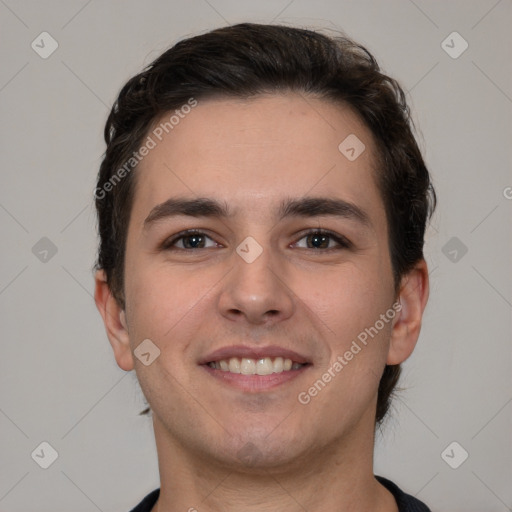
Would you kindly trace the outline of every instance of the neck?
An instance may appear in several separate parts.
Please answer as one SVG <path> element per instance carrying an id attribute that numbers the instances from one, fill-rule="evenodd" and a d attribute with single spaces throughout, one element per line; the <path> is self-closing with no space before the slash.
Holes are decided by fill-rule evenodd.
<path id="1" fill-rule="evenodd" d="M 322 512 L 326 510 L 340 512 L 357 512 L 369 510 L 373 512 L 399 512 L 392 494 L 373 477 L 373 427 L 363 435 L 359 435 L 354 438 L 339 440 L 334 445 L 329 445 L 304 455 L 301 459 L 276 467 L 240 468 L 220 463 L 201 454 L 184 450 L 181 444 L 175 441 L 155 415 L 154 424 L 161 483 L 160 495 L 153 512 L 257 512 L 278 510 L 284 512 Z"/>

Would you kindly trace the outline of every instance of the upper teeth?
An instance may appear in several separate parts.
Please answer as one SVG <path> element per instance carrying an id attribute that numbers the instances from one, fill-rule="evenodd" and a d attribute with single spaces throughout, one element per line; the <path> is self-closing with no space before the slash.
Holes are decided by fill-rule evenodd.
<path id="1" fill-rule="evenodd" d="M 228 360 L 226 359 L 208 363 L 210 367 L 227 372 L 249 375 L 268 375 L 274 373 L 280 373 L 284 371 L 295 370 L 301 368 L 302 364 L 298 363 L 294 363 L 291 359 L 280 357 L 274 359 L 267 357 L 257 359 L 249 358 L 241 358 L 233 357 Z"/>

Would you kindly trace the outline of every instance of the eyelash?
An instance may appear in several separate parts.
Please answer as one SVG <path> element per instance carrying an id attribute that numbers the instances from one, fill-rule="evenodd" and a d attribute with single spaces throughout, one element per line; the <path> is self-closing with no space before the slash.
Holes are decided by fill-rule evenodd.
<path id="1" fill-rule="evenodd" d="M 348 249 L 352 247 L 352 243 L 344 237 L 333 232 L 319 228 L 315 228 L 302 233 L 300 238 L 296 241 L 300 241 L 310 235 L 328 236 L 338 244 L 338 247 L 332 247 L 324 249 L 318 248 L 306 248 L 306 250 L 313 251 L 329 252 L 344 249 Z M 177 242 L 185 238 L 193 236 L 204 236 L 212 240 L 207 234 L 199 230 L 190 229 L 190 230 L 182 231 L 169 239 L 165 240 L 161 246 L 161 250 L 178 251 L 196 251 L 203 248 L 198 248 L 194 249 L 190 248 L 179 248 L 173 247 Z"/>

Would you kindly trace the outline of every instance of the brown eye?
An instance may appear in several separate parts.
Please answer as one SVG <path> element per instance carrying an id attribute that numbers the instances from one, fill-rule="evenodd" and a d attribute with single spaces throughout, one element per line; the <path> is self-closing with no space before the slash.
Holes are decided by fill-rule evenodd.
<path id="1" fill-rule="evenodd" d="M 329 235 L 318 234 L 314 233 L 316 234 L 311 234 L 306 237 L 308 241 L 308 248 L 328 248 L 331 238 Z"/>
<path id="2" fill-rule="evenodd" d="M 341 236 L 328 231 L 320 230 L 316 230 L 305 233 L 303 237 L 297 242 L 294 245 L 298 247 L 314 250 L 334 250 L 338 249 L 349 248 L 351 244 L 348 240 Z M 299 244 L 300 240 L 306 240 L 305 246 Z"/>

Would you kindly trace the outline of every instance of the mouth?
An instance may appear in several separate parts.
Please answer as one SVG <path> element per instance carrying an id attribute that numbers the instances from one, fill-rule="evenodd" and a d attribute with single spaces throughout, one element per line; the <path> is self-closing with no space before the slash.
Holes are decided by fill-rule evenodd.
<path id="1" fill-rule="evenodd" d="M 245 358 L 232 357 L 228 359 L 224 359 L 209 362 L 208 365 L 210 368 L 234 374 L 251 375 L 262 375 L 279 374 L 288 371 L 295 371 L 301 369 L 305 364 L 298 363 L 289 358 L 278 357 L 272 358 L 268 356 L 256 359 L 243 357 Z"/>
<path id="2" fill-rule="evenodd" d="M 304 357 L 294 352 L 277 347 L 256 348 L 238 347 L 234 346 L 218 350 L 209 355 L 200 362 L 201 366 L 212 376 L 218 379 L 225 384 L 236 387 L 244 391 L 259 392 L 276 387 L 297 377 L 313 364 Z"/>

